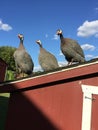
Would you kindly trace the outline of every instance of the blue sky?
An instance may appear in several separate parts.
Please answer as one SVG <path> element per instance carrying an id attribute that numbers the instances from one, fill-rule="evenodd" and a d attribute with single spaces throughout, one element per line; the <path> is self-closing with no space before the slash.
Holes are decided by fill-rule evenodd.
<path id="1" fill-rule="evenodd" d="M 60 51 L 60 41 L 59 37 L 55 35 L 58 28 L 63 29 L 63 33 L 64 37 L 68 37 L 77 40 L 78 42 L 82 47 L 84 51 L 86 59 L 87 60 L 98 57 L 98 1 L 96 0 L 81 0 L 83 1 L 77 0 L 59 0 L 61 1 L 53 0 L 15 0 L 11 0 L 5 1 L 7 0 L 1 0 L 0 3 L 0 46 L 9 46 L 18 47 L 19 43 L 19 38 L 18 40 L 17 34 L 20 33 L 24 35 L 24 45 L 26 49 L 31 56 L 34 62 L 35 68 L 34 67 L 35 70 L 39 68 L 38 58 L 39 50 L 39 46 L 34 42 L 39 39 L 43 42 L 43 47 L 50 52 L 55 55 L 60 65 L 66 64 L 66 61 L 64 57 Z"/>

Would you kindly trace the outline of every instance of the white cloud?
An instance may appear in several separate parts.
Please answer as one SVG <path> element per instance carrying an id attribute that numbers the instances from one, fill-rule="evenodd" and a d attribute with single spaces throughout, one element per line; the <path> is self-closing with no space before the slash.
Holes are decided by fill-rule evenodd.
<path id="1" fill-rule="evenodd" d="M 12 29 L 12 27 L 11 26 L 7 24 L 2 22 L 2 20 L 0 20 L 0 30 L 7 31 L 13 30 Z"/>
<path id="2" fill-rule="evenodd" d="M 82 24 L 84 25 L 82 25 L 77 29 L 78 33 L 77 31 L 77 36 L 83 37 L 96 36 L 94 37 L 98 36 L 98 20 L 94 20 L 96 21 L 90 21 L 92 22 L 86 21 Z"/>
<path id="3" fill-rule="evenodd" d="M 98 33 L 94 36 L 97 38 L 98 38 Z"/>
<path id="4" fill-rule="evenodd" d="M 94 46 L 90 44 L 85 44 L 81 45 L 81 46 L 83 50 L 88 50 L 92 51 L 95 50 L 95 46 Z"/>
<path id="5" fill-rule="evenodd" d="M 96 58 L 98 58 L 98 56 L 93 57 Z"/>
<path id="6" fill-rule="evenodd" d="M 45 37 L 48 38 L 48 34 L 46 34 Z"/>
<path id="7" fill-rule="evenodd" d="M 55 34 L 53 38 L 53 40 L 58 40 L 59 38 L 59 36 Z"/>
<path id="8" fill-rule="evenodd" d="M 89 54 L 85 56 L 87 59 L 91 59 L 95 57 L 94 56 Z"/>
<path id="9" fill-rule="evenodd" d="M 93 59 L 98 58 L 97 54 L 96 56 L 89 54 L 85 56 L 87 60 L 88 59 Z"/>
<path id="10" fill-rule="evenodd" d="M 59 61 L 58 63 L 60 68 L 61 67 L 66 66 L 68 64 L 66 60 L 64 61 Z"/>
<path id="11" fill-rule="evenodd" d="M 98 11 L 98 7 L 94 9 L 96 10 L 97 11 Z"/>
<path id="12" fill-rule="evenodd" d="M 94 12 L 97 16 L 98 12 L 98 7 L 94 8 Z"/>
<path id="13" fill-rule="evenodd" d="M 41 71 L 42 71 L 42 70 L 41 66 L 35 66 L 34 68 L 34 72 Z"/>
<path id="14" fill-rule="evenodd" d="M 64 54 L 60 51 L 59 55 L 62 56 Z"/>

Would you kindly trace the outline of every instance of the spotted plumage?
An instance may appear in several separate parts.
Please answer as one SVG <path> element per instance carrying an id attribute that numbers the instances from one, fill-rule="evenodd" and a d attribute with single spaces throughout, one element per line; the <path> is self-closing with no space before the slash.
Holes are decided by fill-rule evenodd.
<path id="1" fill-rule="evenodd" d="M 34 64 L 31 57 L 26 50 L 23 44 L 24 36 L 22 34 L 18 34 L 19 40 L 20 38 L 20 42 L 19 46 L 14 53 L 14 58 L 16 66 L 16 70 L 17 69 L 19 73 L 24 73 L 29 75 L 32 74 L 33 68 L 34 68 Z"/>
<path id="2" fill-rule="evenodd" d="M 56 57 L 45 49 L 44 49 L 40 40 L 37 40 L 36 43 L 38 43 L 40 47 L 40 51 L 38 59 L 39 61 L 39 63 L 41 67 L 44 71 L 47 71 L 55 69 L 59 67 Z"/>
<path id="3" fill-rule="evenodd" d="M 85 62 L 85 58 L 84 53 L 81 47 L 78 43 L 78 42 L 72 39 L 68 38 L 64 38 L 63 35 L 62 30 L 60 29 L 56 31 L 58 32 L 56 34 L 60 36 L 61 45 L 60 46 L 62 52 L 65 57 L 65 58 L 68 62 L 68 65 L 72 64 L 73 62 L 77 62 L 82 63 L 80 62 Z"/>

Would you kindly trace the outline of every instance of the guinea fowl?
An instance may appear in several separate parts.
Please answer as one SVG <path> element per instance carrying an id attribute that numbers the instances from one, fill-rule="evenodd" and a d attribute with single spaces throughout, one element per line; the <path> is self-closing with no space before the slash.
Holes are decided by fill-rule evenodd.
<path id="1" fill-rule="evenodd" d="M 47 71 L 55 69 L 59 67 L 56 57 L 52 54 L 46 50 L 42 47 L 42 44 L 40 40 L 37 40 L 36 43 L 38 43 L 40 47 L 40 51 L 38 59 L 39 60 L 39 64 L 40 64 L 42 69 L 45 71 Z"/>
<path id="2" fill-rule="evenodd" d="M 84 53 L 81 47 L 78 43 L 78 42 L 72 39 L 68 38 L 64 38 L 63 35 L 62 30 L 61 29 L 57 30 L 57 33 L 56 34 L 60 36 L 61 46 L 60 45 L 61 49 L 61 50 L 63 54 L 64 55 L 66 60 L 68 61 L 68 65 L 70 65 L 74 62 L 79 62 L 80 63 L 85 62 L 85 58 Z"/>
<path id="3" fill-rule="evenodd" d="M 24 73 L 29 75 L 32 74 L 33 68 L 34 68 L 34 64 L 31 57 L 27 52 L 25 49 L 24 45 L 23 44 L 24 36 L 22 34 L 18 34 L 18 38 L 20 39 L 20 43 L 19 46 L 14 53 L 14 58 L 16 66 L 16 71 L 17 69 L 19 73 L 23 73 L 24 75 Z"/>

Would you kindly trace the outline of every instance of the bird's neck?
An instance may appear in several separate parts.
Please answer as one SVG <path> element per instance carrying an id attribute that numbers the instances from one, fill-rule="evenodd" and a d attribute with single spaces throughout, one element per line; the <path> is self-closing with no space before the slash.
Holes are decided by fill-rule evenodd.
<path id="1" fill-rule="evenodd" d="M 64 39 L 63 34 L 60 34 L 60 38 L 63 44 Z"/>
<path id="2" fill-rule="evenodd" d="M 23 40 L 20 40 L 19 50 L 20 49 L 25 49 L 23 44 Z"/>
<path id="3" fill-rule="evenodd" d="M 63 39 L 63 34 L 60 34 L 60 39 Z"/>
<path id="4" fill-rule="evenodd" d="M 42 44 L 39 44 L 40 48 L 43 48 Z"/>

